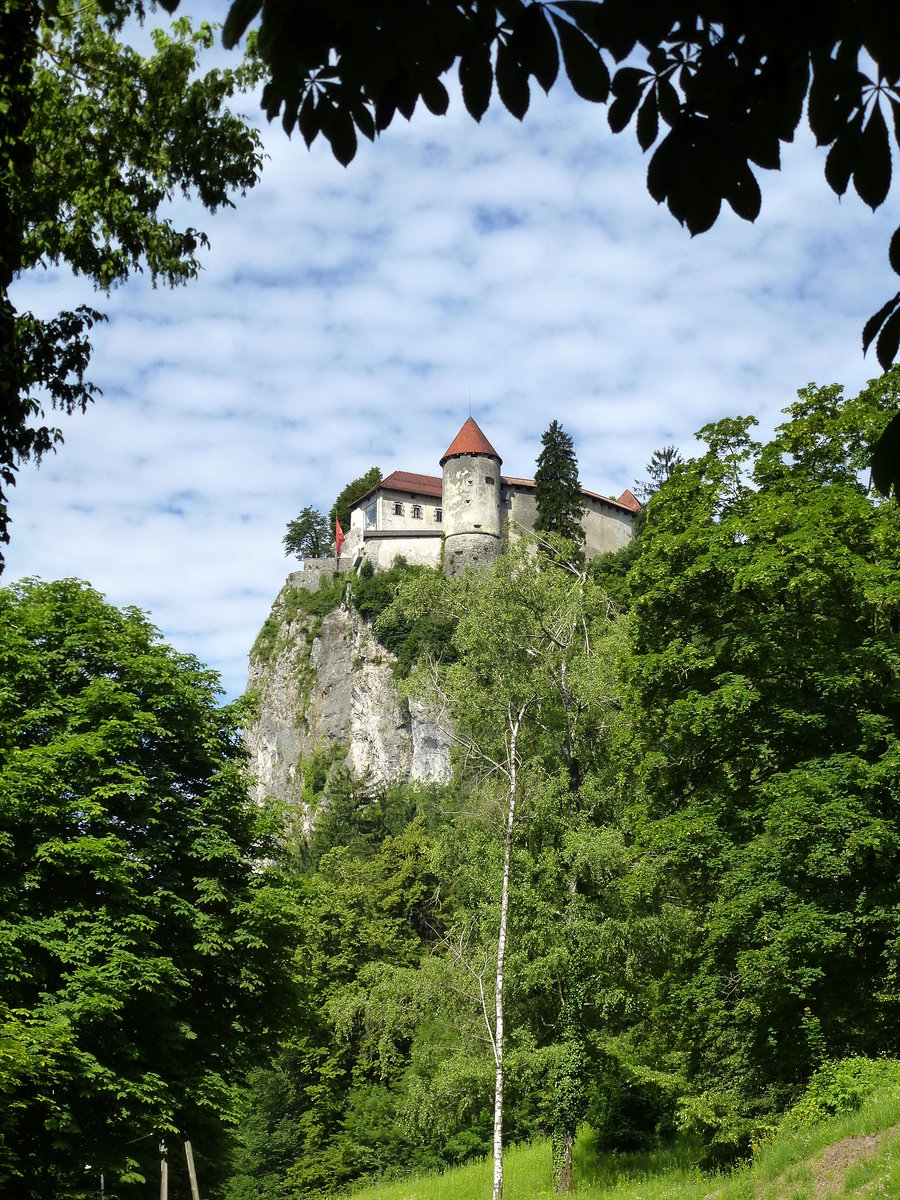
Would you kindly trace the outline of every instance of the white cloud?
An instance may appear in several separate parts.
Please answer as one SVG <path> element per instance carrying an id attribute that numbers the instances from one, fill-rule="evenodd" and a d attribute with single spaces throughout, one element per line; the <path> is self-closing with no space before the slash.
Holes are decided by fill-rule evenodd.
<path id="1" fill-rule="evenodd" d="M 212 244 L 199 279 L 172 294 L 137 279 L 107 298 L 87 294 L 82 282 L 57 269 L 20 281 L 16 300 L 46 312 L 88 301 L 109 312 L 109 324 L 97 330 L 91 376 L 105 391 L 89 414 L 63 421 L 67 442 L 39 471 L 25 467 L 12 497 L 13 534 L 6 577 L 75 575 L 88 579 L 115 602 L 147 608 L 167 639 L 221 670 L 229 695 L 243 690 L 248 650 L 291 563 L 281 554 L 284 525 L 307 502 L 326 510 L 343 484 L 373 465 L 438 473 L 438 459 L 471 409 L 513 475 L 531 475 L 542 429 L 555 417 L 574 435 L 584 485 L 613 494 L 640 478 L 652 450 L 672 441 L 689 453 L 695 429 L 721 416 L 755 411 L 766 430 L 807 381 L 843 382 L 851 392 L 877 371 L 859 352 L 863 322 L 896 288 L 886 261 L 891 220 L 870 214 L 853 196 L 838 204 L 822 179 L 823 156 L 805 135 L 785 155 L 784 172 L 763 174 L 763 213 L 753 227 L 725 212 L 711 233 L 692 240 L 645 192 L 646 162 L 630 133 L 613 139 L 603 113 L 558 89 L 549 99 L 536 94 L 523 124 L 494 109 L 477 127 L 454 95 L 448 117 L 401 121 L 343 170 L 323 147 L 287 141 L 278 123 L 263 130 L 269 159 L 260 185 L 233 210 L 209 217 L 196 207 L 177 211 L 208 231 Z"/>

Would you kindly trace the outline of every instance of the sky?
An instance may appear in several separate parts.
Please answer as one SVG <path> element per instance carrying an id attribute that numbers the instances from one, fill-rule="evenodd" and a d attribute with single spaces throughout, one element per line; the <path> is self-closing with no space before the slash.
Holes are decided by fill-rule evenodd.
<path id="1" fill-rule="evenodd" d="M 418 111 L 408 125 L 402 118 L 344 169 L 319 142 L 311 149 L 265 120 L 250 96 L 238 104 L 262 130 L 267 158 L 259 184 L 232 209 L 213 214 L 178 201 L 173 217 L 206 230 L 211 242 L 199 278 L 174 292 L 137 277 L 106 298 L 62 269 L 39 270 L 17 282 L 13 302 L 46 315 L 86 302 L 108 313 L 108 323 L 96 329 L 90 377 L 104 392 L 86 414 L 60 419 L 66 443 L 39 467 L 23 466 L 11 498 L 12 536 L 3 583 L 27 576 L 86 579 L 116 605 L 143 608 L 168 642 L 218 670 L 227 699 L 244 692 L 249 650 L 287 574 L 300 565 L 283 553 L 284 526 L 308 504 L 326 512 L 343 486 L 372 466 L 431 474 L 470 411 L 502 458 L 504 474 L 532 477 L 542 433 L 555 418 L 574 439 L 583 487 L 616 496 L 642 478 L 653 450 L 675 443 L 686 456 L 699 450 L 694 432 L 720 417 L 753 414 L 765 435 L 806 383 L 842 383 L 851 395 L 879 370 L 860 350 L 864 321 L 897 290 L 886 253 L 894 222 L 886 211 L 874 215 L 852 194 L 839 201 L 823 181 L 824 155 L 802 127 L 779 172 L 760 172 L 764 209 L 753 226 L 725 211 L 712 231 L 693 239 L 645 191 L 646 162 L 631 131 L 613 137 L 603 108 L 577 99 L 562 82 L 547 97 L 533 87 L 531 109 L 521 125 L 494 102 L 480 126 L 468 117 L 457 94 L 443 119 Z"/>

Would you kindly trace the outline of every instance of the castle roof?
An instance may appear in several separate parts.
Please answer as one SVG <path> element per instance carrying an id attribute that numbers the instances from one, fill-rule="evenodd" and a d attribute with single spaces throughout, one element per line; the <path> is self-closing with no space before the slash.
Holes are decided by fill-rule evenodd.
<path id="1" fill-rule="evenodd" d="M 465 422 L 440 461 L 442 467 L 448 459 L 460 455 L 479 455 L 488 456 L 496 459 L 498 463 L 503 461 L 491 445 L 473 418 L 469 417 Z"/>
<path id="2" fill-rule="evenodd" d="M 635 512 L 640 510 L 642 506 L 640 502 L 630 489 L 625 489 L 616 502 Z"/>
<path id="3" fill-rule="evenodd" d="M 394 471 L 365 493 L 353 501 L 351 507 L 356 508 L 362 501 L 379 490 L 383 489 L 431 496 L 440 498 L 442 494 L 442 478 L 438 476 L 432 476 L 402 471 Z"/>
<path id="4" fill-rule="evenodd" d="M 613 507 L 624 508 L 632 513 L 640 510 L 641 504 L 627 488 L 618 499 L 583 488 L 579 492 L 584 497 L 598 501 Z M 535 480 L 526 478 L 501 476 L 501 483 L 502 487 L 511 487 L 523 490 L 533 490 L 535 486 Z"/>
<path id="5" fill-rule="evenodd" d="M 442 477 L 401 471 L 394 471 L 373 487 L 352 502 L 351 507 L 355 509 L 365 500 L 379 490 L 385 490 L 429 496 L 439 499 L 442 497 Z M 640 511 L 641 504 L 628 488 L 616 499 L 585 489 L 581 489 L 581 495 L 591 499 L 601 501 L 613 507 L 620 507 L 632 512 Z M 536 482 L 532 479 L 517 477 L 501 476 L 501 486 L 530 490 L 534 489 Z M 454 453 L 478 453 L 478 451 L 454 451 Z M 460 432 L 460 438 L 465 430 L 465 425 Z M 482 433 L 475 425 L 476 432 Z M 450 447 L 452 448 L 459 436 Z M 445 458 L 450 456 L 449 451 Z"/>

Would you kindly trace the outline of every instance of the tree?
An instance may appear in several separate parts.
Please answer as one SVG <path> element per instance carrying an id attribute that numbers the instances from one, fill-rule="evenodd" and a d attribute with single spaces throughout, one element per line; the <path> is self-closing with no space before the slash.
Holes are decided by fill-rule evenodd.
<path id="1" fill-rule="evenodd" d="M 140 0 L 108 0 L 98 5 L 79 5 L 70 0 L 3 0 L 0 24 L 0 335 L 0 542 L 8 540 L 7 496 L 21 462 L 39 459 L 61 441 L 61 432 L 50 423 L 49 410 L 83 411 L 98 390 L 84 378 L 90 356 L 89 331 L 102 314 L 84 305 L 48 320 L 14 310 L 8 292 L 16 276 L 40 266 L 63 263 L 105 292 L 139 270 L 171 286 L 191 280 L 199 268 L 198 251 L 209 243 L 204 232 L 194 228 L 178 229 L 164 212 L 166 203 L 176 191 L 197 197 L 210 213 L 256 184 L 262 159 L 258 134 L 226 107 L 235 92 L 250 87 L 258 76 L 252 64 L 198 75 L 199 56 L 213 44 L 213 28 L 205 23 L 194 32 L 186 18 L 175 22 L 170 35 L 155 30 L 153 53 L 143 58 L 122 39 L 123 24 L 132 14 L 144 14 Z"/>
<path id="2" fill-rule="evenodd" d="M 289 522 L 283 541 L 285 548 L 285 555 L 294 555 L 298 558 L 319 558 L 327 553 L 331 541 L 328 525 L 324 516 L 311 506 L 305 506 L 298 517 Z"/>
<path id="3" fill-rule="evenodd" d="M 434 114 L 446 113 L 450 98 L 442 78 L 457 66 L 464 106 L 476 121 L 486 113 L 495 87 L 505 109 L 521 120 L 528 110 L 532 80 L 547 93 L 558 79 L 561 64 L 575 92 L 584 99 L 608 105 L 608 125 L 615 134 L 633 125 L 640 147 L 649 154 L 647 190 L 695 235 L 712 227 L 725 201 L 742 219 L 755 220 L 762 204 L 757 169 L 779 169 L 782 145 L 790 142 L 805 110 L 819 146 L 830 146 L 824 169 L 826 183 L 840 197 L 851 184 L 873 211 L 885 201 L 891 186 L 891 134 L 900 147 L 900 11 L 888 0 L 861 5 L 792 3 L 777 6 L 736 3 L 680 5 L 664 0 L 635 5 L 624 0 L 421 0 L 407 5 L 306 2 L 285 7 L 254 0 L 234 0 L 224 27 L 224 44 L 233 46 L 259 16 L 259 51 L 269 75 L 262 102 L 270 120 L 279 114 L 287 132 L 297 127 L 308 145 L 321 133 L 341 163 L 353 160 L 359 134 L 371 140 L 389 126 L 397 112 L 409 120 L 419 100 Z M 900 290 L 865 324 L 863 350 L 875 341 L 879 364 L 886 370 L 900 347 Z M 875 461 L 877 485 L 883 490 L 900 484 L 900 414 L 883 436 Z M 900 275 L 900 227 L 888 248 L 891 266 Z"/>
<path id="4" fill-rule="evenodd" d="M 536 531 L 555 534 L 582 546 L 585 539 L 583 524 L 583 505 L 576 458 L 572 439 L 555 419 L 541 437 L 542 449 L 538 458 L 535 476 L 535 499 L 537 510 Z"/>
<path id="5" fill-rule="evenodd" d="M 381 469 L 374 465 L 363 475 L 353 480 L 344 487 L 337 497 L 329 512 L 328 518 L 331 530 L 335 529 L 335 522 L 340 522 L 342 529 L 349 528 L 350 518 L 350 507 L 358 498 L 381 482 L 382 476 Z"/>
<path id="6" fill-rule="evenodd" d="M 659 907 L 678 906 L 689 920 L 662 976 L 653 1040 L 687 1062 L 690 1087 L 710 1111 L 720 1104 L 718 1137 L 733 1150 L 748 1138 L 748 1120 L 791 1099 L 821 1055 L 896 1053 L 900 1003 L 894 961 L 900 888 L 895 867 L 900 840 L 895 800 L 900 784 L 899 507 L 873 498 L 862 481 L 866 455 L 900 399 L 900 371 L 895 369 L 851 400 L 837 386 L 803 389 L 773 438 L 765 446 L 752 439 L 753 419 L 725 419 L 700 431 L 708 452 L 683 465 L 649 503 L 640 556 L 632 572 L 634 725 L 646 740 L 643 815 L 635 826 L 648 889 Z"/>
<path id="7" fill-rule="evenodd" d="M 115 609 L 85 584 L 70 580 L 56 583 L 25 582 L 0 592 L 0 970 L 4 982 L 0 1018 L 0 1187 L 28 1198 L 97 1194 L 100 1171 L 118 1195 L 132 1194 L 155 1164 L 160 1136 L 189 1131 L 211 1182 L 234 1085 L 289 1000 L 292 907 L 275 870 L 277 824 L 250 802 L 236 710 L 216 707 L 216 675 L 163 644 L 141 612 Z"/>
<path id="8" fill-rule="evenodd" d="M 665 483 L 669 480 L 675 468 L 684 461 L 677 447 L 673 445 L 668 445 L 653 452 L 650 462 L 645 466 L 650 479 L 642 482 L 635 481 L 635 493 L 644 504 Z"/>
<path id="9" fill-rule="evenodd" d="M 398 596 L 397 604 L 414 609 L 422 600 L 455 621 L 452 640 L 456 655 L 452 661 L 424 663 L 412 678 L 411 688 L 424 687 L 449 718 L 448 731 L 458 746 L 464 767 L 496 801 L 502 824 L 497 878 L 488 892 L 497 898 L 493 981 L 488 978 L 488 961 L 474 975 L 494 1061 L 493 1198 L 500 1200 L 503 1189 L 503 1144 L 508 965 L 515 848 L 524 805 L 534 805 L 538 795 L 558 795 L 550 781 L 561 775 L 570 825 L 575 825 L 587 743 L 594 758 L 608 752 L 617 693 L 610 687 L 621 645 L 608 601 L 580 566 L 566 562 L 567 542 L 522 539 L 489 570 L 468 572 L 456 579 L 423 575 Z M 575 938 L 572 926 L 567 930 L 569 955 L 560 946 L 551 973 L 552 993 L 563 998 L 546 1024 L 557 1028 L 561 1042 L 550 1117 L 555 1147 L 555 1174 L 564 1188 L 571 1187 L 574 1131 L 584 1111 L 583 1060 L 572 1070 L 579 1040 L 579 970 L 573 966 Z M 570 865 L 561 893 L 568 915 L 574 917 L 579 872 Z M 545 855 L 550 838 L 542 839 Z"/>

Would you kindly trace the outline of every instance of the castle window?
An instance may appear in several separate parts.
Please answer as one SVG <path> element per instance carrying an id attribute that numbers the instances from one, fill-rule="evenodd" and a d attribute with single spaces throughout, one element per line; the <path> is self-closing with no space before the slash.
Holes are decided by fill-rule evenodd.
<path id="1" fill-rule="evenodd" d="M 439 507 L 434 510 L 434 519 L 436 523 L 442 523 L 442 508 Z"/>
<path id="2" fill-rule="evenodd" d="M 365 519 L 365 524 L 368 529 L 376 525 L 376 502 L 374 501 L 365 507 L 364 511 Z"/>
<path id="3" fill-rule="evenodd" d="M 485 484 L 492 486 L 496 483 L 494 477 L 485 475 Z"/>
<path id="4" fill-rule="evenodd" d="M 402 502 L 395 502 L 393 507 L 394 515 L 400 516 L 404 516 L 404 506 Z"/>
<path id="5" fill-rule="evenodd" d="M 411 514 L 414 519 L 421 519 L 423 514 L 422 511 L 422 507 L 415 503 L 412 507 L 412 512 Z"/>

